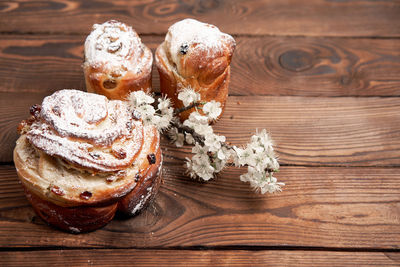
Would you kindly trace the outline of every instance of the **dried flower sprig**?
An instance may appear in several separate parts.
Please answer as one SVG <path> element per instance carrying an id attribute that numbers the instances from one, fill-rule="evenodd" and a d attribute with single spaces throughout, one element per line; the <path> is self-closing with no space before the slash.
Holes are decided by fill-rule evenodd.
<path id="1" fill-rule="evenodd" d="M 248 172 L 240 176 L 240 180 L 244 182 L 249 182 L 252 188 L 263 194 L 267 192 L 271 193 L 280 191 L 284 183 L 276 181 L 278 180 L 272 175 L 279 170 L 279 164 L 276 156 L 274 152 L 272 141 L 265 129 L 252 136 L 250 142 L 245 146 L 241 148 L 227 144 L 225 136 L 215 134 L 212 127 L 209 123 L 217 119 L 222 111 L 221 104 L 213 100 L 209 102 L 202 102 L 199 94 L 190 88 L 185 88 L 178 95 L 178 99 L 181 100 L 184 106 L 183 108 L 174 110 L 171 106 L 171 101 L 167 97 L 159 98 L 157 108 L 152 105 L 155 101 L 153 97 L 141 91 L 134 92 L 129 96 L 129 100 L 134 110 L 140 113 L 145 124 L 152 124 L 156 126 L 160 132 L 166 132 L 168 136 L 177 147 L 182 147 L 185 143 L 193 145 L 192 152 L 192 158 L 185 157 L 185 163 L 188 175 L 193 178 L 199 178 L 207 181 L 214 177 L 228 165 L 234 165 L 238 167 L 247 167 Z M 175 116 L 181 112 L 188 110 L 196 107 L 196 111 L 192 112 L 187 120 L 182 123 Z M 201 110 L 203 114 L 198 111 Z"/>

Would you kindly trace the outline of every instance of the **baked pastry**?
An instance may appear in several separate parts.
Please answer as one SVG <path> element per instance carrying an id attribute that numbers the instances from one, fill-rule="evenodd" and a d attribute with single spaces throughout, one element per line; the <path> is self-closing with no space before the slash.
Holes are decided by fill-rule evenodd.
<path id="1" fill-rule="evenodd" d="M 61 229 L 77 233 L 91 231 L 103 226 L 113 218 L 117 210 L 128 215 L 134 215 L 151 200 L 160 186 L 162 159 L 158 132 L 154 126 L 144 126 L 137 112 L 126 102 L 118 100 L 109 100 L 104 96 L 73 90 L 61 90 L 43 99 L 42 105 L 36 105 L 31 108 L 31 118 L 22 122 L 19 126 L 20 137 L 17 141 L 14 153 L 14 160 L 17 172 L 24 188 L 28 199 L 36 212 L 44 221 Z"/>
<path id="2" fill-rule="evenodd" d="M 124 99 L 132 91 L 136 91 L 140 90 L 147 91 L 151 91 L 151 75 L 153 58 L 151 50 L 143 44 L 135 31 L 130 27 L 113 19 L 102 24 L 94 24 L 92 32 L 88 36 L 85 42 L 84 53 L 84 61 L 83 66 L 87 91 L 104 95 L 111 99 Z"/>
<path id="3" fill-rule="evenodd" d="M 177 109 L 183 107 L 183 103 L 177 97 L 180 90 L 189 86 L 200 94 L 202 100 L 207 102 L 213 100 L 220 102 L 223 110 L 228 94 L 228 89 L 230 77 L 230 63 L 236 45 L 234 40 L 230 35 L 220 32 L 217 27 L 209 24 L 203 23 L 193 19 L 185 19 L 172 25 L 169 29 L 164 42 L 157 49 L 155 55 L 155 60 L 160 78 L 160 84 L 161 92 L 171 98 L 174 105 Z M 193 109 L 180 114 L 182 120 L 185 120 Z"/>

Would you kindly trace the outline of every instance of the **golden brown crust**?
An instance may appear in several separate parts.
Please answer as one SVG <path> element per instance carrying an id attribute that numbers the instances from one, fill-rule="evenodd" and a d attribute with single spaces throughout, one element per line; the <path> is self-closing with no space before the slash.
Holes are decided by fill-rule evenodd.
<path id="1" fill-rule="evenodd" d="M 161 170 L 162 163 L 161 150 L 157 152 L 157 161 L 147 171 L 141 173 L 137 186 L 121 198 L 117 198 L 111 203 L 105 203 L 89 206 L 64 207 L 60 206 L 40 197 L 34 193 L 30 191 L 24 186 L 25 193 L 28 199 L 35 211 L 46 223 L 66 231 L 74 233 L 79 233 L 92 231 L 102 227 L 112 220 L 117 211 L 121 212 L 125 215 L 132 216 L 138 213 L 150 203 L 158 191 L 162 179 Z"/>
<path id="2" fill-rule="evenodd" d="M 171 26 L 165 41 L 157 48 L 155 55 L 155 60 L 160 79 L 160 84 L 161 92 L 171 98 L 173 103 L 176 108 L 180 108 L 184 105 L 178 98 L 179 91 L 186 87 L 190 87 L 200 94 L 202 101 L 209 101 L 214 100 L 220 103 L 223 111 L 228 94 L 228 90 L 230 78 L 230 63 L 235 47 L 235 42 L 231 36 L 216 31 L 214 26 L 200 23 L 199 30 L 205 27 L 212 27 L 213 31 L 211 33 L 216 40 L 212 40 L 218 45 L 208 47 L 207 45 L 196 40 L 193 41 L 185 39 L 181 46 L 186 49 L 177 52 L 176 46 L 180 44 L 180 38 L 175 35 L 184 34 L 176 31 L 180 27 Z M 180 117 L 182 121 L 186 119 L 194 109 L 181 113 Z M 199 22 L 193 22 L 193 20 L 184 20 L 176 24 L 183 24 L 188 23 L 198 25 Z M 196 37 L 196 32 L 191 35 Z"/>
<path id="3" fill-rule="evenodd" d="M 66 231 L 74 233 L 78 233 L 92 231 L 102 227 L 111 221 L 117 211 L 129 216 L 133 216 L 139 212 L 150 203 L 158 191 L 162 178 L 161 172 L 162 164 L 162 155 L 159 147 L 156 154 L 156 163 L 149 165 L 147 169 L 142 169 L 138 175 L 132 182 L 135 182 L 135 187 L 126 193 L 117 197 L 105 201 L 101 201 L 88 205 L 88 202 L 81 205 L 71 207 L 60 206 L 28 189 L 25 183 L 23 185 L 27 198 L 33 207 L 36 213 L 46 222 L 51 225 Z M 19 176 L 21 173 L 17 170 Z"/>
<path id="4" fill-rule="evenodd" d="M 79 207 L 62 207 L 41 198 L 24 187 L 26 196 L 37 214 L 48 224 L 69 232 L 76 233 L 87 232 L 95 230 L 102 227 L 112 220 L 117 210 L 118 203 L 109 204 L 105 206 L 93 207 L 77 206 Z"/>
<path id="5" fill-rule="evenodd" d="M 130 92 L 135 91 L 141 90 L 146 92 L 150 92 L 152 87 L 152 56 L 151 52 L 149 48 L 145 47 L 146 54 L 151 55 L 151 59 L 146 59 L 148 63 L 144 64 L 143 70 L 139 73 L 127 72 L 124 76 L 120 77 L 111 78 L 107 71 L 102 68 L 96 68 L 90 65 L 84 66 L 84 72 L 86 88 L 88 92 L 100 94 L 105 96 L 110 99 L 119 99 L 121 100 L 126 99 Z"/>

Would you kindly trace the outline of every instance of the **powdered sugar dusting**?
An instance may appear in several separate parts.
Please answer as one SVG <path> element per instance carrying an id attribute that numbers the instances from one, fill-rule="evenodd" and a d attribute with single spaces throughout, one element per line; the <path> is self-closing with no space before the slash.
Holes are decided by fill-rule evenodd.
<path id="1" fill-rule="evenodd" d="M 122 76 L 126 71 L 139 72 L 146 61 L 140 60 L 144 52 L 143 45 L 137 33 L 130 27 L 123 23 L 114 20 L 110 20 L 102 24 L 94 24 L 92 31 L 85 41 L 85 52 L 86 64 L 96 67 L 101 66 L 105 67 L 114 76 Z"/>
<path id="2" fill-rule="evenodd" d="M 187 53 L 188 49 L 191 49 L 191 46 L 196 45 L 196 49 L 202 49 L 208 51 L 208 55 L 212 57 L 212 53 L 218 52 L 224 49 L 225 43 L 235 43 L 234 39 L 230 35 L 223 33 L 214 25 L 203 23 L 193 19 L 185 19 L 174 24 L 169 29 L 165 41 L 171 54 L 172 59 L 177 66 L 179 66 L 179 57 Z"/>
<path id="3" fill-rule="evenodd" d="M 127 103 L 117 100 L 108 101 L 106 97 L 75 90 L 61 90 L 45 98 L 43 102 L 39 120 L 35 121 L 27 133 L 27 138 L 32 145 L 49 155 L 59 157 L 76 165 L 89 169 L 105 172 L 117 171 L 126 168 L 131 165 L 135 157 L 142 147 L 143 139 L 143 122 L 133 119 L 131 108 Z"/>

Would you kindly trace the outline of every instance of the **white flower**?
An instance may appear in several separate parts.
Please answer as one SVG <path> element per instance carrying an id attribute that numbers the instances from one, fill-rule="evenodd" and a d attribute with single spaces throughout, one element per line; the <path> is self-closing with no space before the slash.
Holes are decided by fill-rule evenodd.
<path id="1" fill-rule="evenodd" d="M 198 176 L 204 180 L 208 181 L 209 179 L 213 178 L 214 172 L 215 169 L 210 165 L 210 162 L 208 156 L 204 155 L 196 155 L 192 157 L 192 168 L 196 174 Z"/>
<path id="2" fill-rule="evenodd" d="M 184 143 L 184 135 L 183 133 L 179 133 L 177 128 L 171 128 L 167 133 L 173 144 L 174 142 L 177 147 L 182 147 Z"/>
<path id="3" fill-rule="evenodd" d="M 183 123 L 183 125 L 193 129 L 195 125 L 195 123 L 194 123 L 187 119 L 187 121 L 186 119 Z"/>
<path id="4" fill-rule="evenodd" d="M 226 165 L 226 161 L 224 160 L 220 160 L 219 158 L 215 158 L 214 161 L 213 166 L 214 164 L 215 172 L 215 173 L 219 173 L 225 166 Z"/>
<path id="5" fill-rule="evenodd" d="M 200 114 L 199 112 L 195 111 L 190 114 L 188 120 L 193 123 L 196 124 L 207 124 L 208 126 L 208 119 L 207 117 Z"/>
<path id="6" fill-rule="evenodd" d="M 192 104 L 192 103 L 196 102 L 200 100 L 200 94 L 195 92 L 192 88 L 188 87 L 189 88 L 184 88 L 178 95 L 178 99 L 182 101 L 184 106 L 186 107 Z"/>
<path id="7" fill-rule="evenodd" d="M 257 144 L 260 146 L 264 147 L 266 151 L 273 150 L 272 141 L 270 137 L 265 129 L 264 129 L 260 132 L 257 131 L 257 133 L 251 137 L 251 144 L 255 146 Z"/>
<path id="8" fill-rule="evenodd" d="M 136 92 L 132 92 L 129 96 L 129 101 L 136 107 L 137 107 L 143 104 L 150 104 L 154 102 L 154 98 L 142 91 L 134 91 Z"/>
<path id="9" fill-rule="evenodd" d="M 282 191 L 281 186 L 284 186 L 285 184 L 281 182 L 277 182 L 277 180 L 276 178 L 271 176 L 266 179 L 267 180 L 263 182 L 258 185 L 258 189 L 257 187 L 256 190 L 259 189 L 262 194 L 267 193 L 265 192 L 272 193 L 278 192 Z"/>
<path id="10" fill-rule="evenodd" d="M 255 153 L 254 155 L 255 165 L 254 165 L 259 172 L 263 171 L 267 168 L 269 167 L 270 161 L 271 163 L 269 156 L 264 153 L 260 152 L 262 153 Z"/>
<path id="11" fill-rule="evenodd" d="M 143 116 L 145 116 L 147 115 L 154 116 L 155 112 L 155 110 L 153 106 L 152 105 L 144 104 L 146 105 L 141 105 L 136 108 L 136 111 L 141 112 L 139 113 Z"/>
<path id="12" fill-rule="evenodd" d="M 168 113 L 169 109 L 171 106 L 171 102 L 169 98 L 165 97 L 161 98 L 158 99 L 159 105 L 158 103 L 158 108 L 161 112 L 162 113 Z"/>
<path id="13" fill-rule="evenodd" d="M 193 163 L 191 159 L 187 157 L 185 157 L 186 163 L 185 161 L 186 170 L 187 174 L 192 178 L 195 178 L 196 177 L 196 173 L 193 168 Z"/>
<path id="14" fill-rule="evenodd" d="M 272 170 L 276 171 L 278 170 L 280 166 L 279 167 L 279 163 L 277 159 L 273 154 L 271 157 L 270 155 L 270 169 L 272 169 Z"/>
<path id="15" fill-rule="evenodd" d="M 148 126 L 146 125 L 153 125 L 157 124 L 158 118 L 157 116 L 154 116 L 150 114 L 145 114 L 143 115 L 142 116 L 142 120 L 144 124 L 144 125 Z"/>
<path id="16" fill-rule="evenodd" d="M 136 111 L 140 113 L 144 124 L 147 125 L 153 125 L 157 124 L 158 120 L 158 118 L 155 114 L 155 110 L 153 106 L 147 104 L 143 104 L 143 105 L 136 107 L 135 110 Z"/>
<path id="17" fill-rule="evenodd" d="M 262 174 L 258 172 L 257 172 L 255 168 L 251 166 L 248 166 L 248 172 L 242 175 L 240 175 L 240 180 L 243 182 L 248 182 L 260 180 L 262 178 Z"/>
<path id="18" fill-rule="evenodd" d="M 215 100 L 210 101 L 212 102 L 207 102 L 203 107 L 203 111 L 207 116 L 210 120 L 216 120 L 220 114 L 221 114 L 222 110 L 220 102 L 216 102 Z"/>
<path id="19" fill-rule="evenodd" d="M 161 131 L 169 127 L 171 119 L 173 118 L 168 115 L 164 115 L 160 117 L 158 117 L 157 123 L 155 125 L 159 131 Z"/>
<path id="20" fill-rule="evenodd" d="M 248 172 L 240 176 L 240 180 L 244 182 L 250 182 L 251 187 L 262 194 L 265 194 L 266 192 L 271 193 L 281 191 L 281 186 L 283 186 L 286 184 L 279 182 L 277 182 L 277 179 L 270 174 L 269 175 L 265 172 L 263 171 L 261 172 L 257 170 L 253 167 L 252 166 L 248 166 Z"/>
<path id="21" fill-rule="evenodd" d="M 194 147 L 193 145 L 192 152 L 194 154 L 203 155 L 207 155 L 208 149 L 208 147 L 206 146 L 202 146 L 198 143 L 196 143 Z"/>
<path id="22" fill-rule="evenodd" d="M 190 133 L 185 133 L 185 140 L 187 144 L 194 144 L 195 142 L 194 138 L 193 137 Z"/>
<path id="23" fill-rule="evenodd" d="M 213 134 L 213 130 L 211 126 L 202 124 L 198 124 L 191 127 L 191 128 L 195 130 L 195 132 L 199 134 L 199 135 L 206 136 L 212 134 Z"/>
<path id="24" fill-rule="evenodd" d="M 209 151 L 212 152 L 217 152 L 221 147 L 221 142 L 225 142 L 225 136 L 221 136 L 214 134 L 207 134 L 205 137 L 205 139 L 204 144 L 209 147 Z"/>
<path id="25" fill-rule="evenodd" d="M 254 166 L 256 165 L 255 156 L 252 148 L 248 146 L 246 149 L 241 149 L 235 146 L 234 145 L 234 150 L 236 153 L 236 160 L 237 166 L 243 166 L 247 164 L 247 165 Z"/>
<path id="26" fill-rule="evenodd" d="M 218 150 L 217 154 L 217 158 L 221 160 L 227 159 L 226 158 L 226 157 L 224 153 L 223 149 L 219 149 L 221 150 Z"/>

